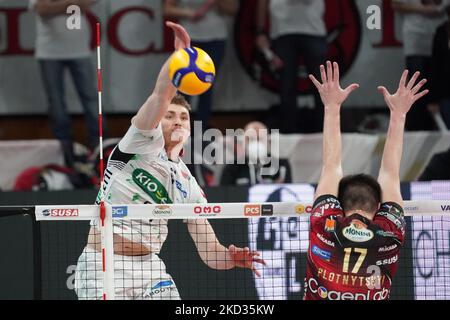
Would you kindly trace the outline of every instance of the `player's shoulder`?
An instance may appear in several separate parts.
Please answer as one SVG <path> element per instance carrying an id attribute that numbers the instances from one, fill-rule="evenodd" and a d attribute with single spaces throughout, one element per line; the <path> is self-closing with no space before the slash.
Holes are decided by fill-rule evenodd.
<path id="1" fill-rule="evenodd" d="M 343 216 L 343 210 L 339 201 L 337 197 L 333 195 L 329 194 L 325 194 L 317 197 L 314 202 L 312 207 L 311 214 L 311 221 L 319 221 L 316 219 L 321 219 L 324 217 L 336 216 L 337 217 Z"/>
<path id="2" fill-rule="evenodd" d="M 316 198 L 313 204 L 313 210 L 319 208 L 325 207 L 325 209 L 331 208 L 332 209 L 342 209 L 341 206 L 340 202 L 336 196 L 329 194 L 323 194 L 325 195 L 321 195 Z"/>
<path id="3" fill-rule="evenodd" d="M 162 131 L 160 123 L 155 129 L 149 130 L 144 130 L 137 128 L 132 122 L 126 133 L 122 138 L 118 144 L 121 151 L 126 153 L 143 154 L 154 155 L 160 152 L 164 147 L 164 140 Z"/>
<path id="4" fill-rule="evenodd" d="M 202 203 L 207 202 L 206 196 L 203 190 L 198 183 L 197 179 L 195 177 L 181 158 L 180 157 L 180 161 L 178 163 L 179 169 L 180 169 L 183 180 L 187 180 L 189 187 L 190 191 L 192 195 L 191 201 L 195 203 Z"/>
<path id="5" fill-rule="evenodd" d="M 192 174 L 188 167 L 185 163 L 180 157 L 178 162 L 177 165 L 183 178 L 184 179 L 188 181 L 189 181 L 190 184 L 197 184 L 197 182 L 195 178 Z"/>
<path id="6" fill-rule="evenodd" d="M 392 215 L 398 218 L 404 216 L 404 211 L 403 207 L 399 204 L 395 202 L 385 202 L 381 204 L 379 210 L 378 208 L 377 214 L 381 214 L 381 215 L 385 214 Z"/>

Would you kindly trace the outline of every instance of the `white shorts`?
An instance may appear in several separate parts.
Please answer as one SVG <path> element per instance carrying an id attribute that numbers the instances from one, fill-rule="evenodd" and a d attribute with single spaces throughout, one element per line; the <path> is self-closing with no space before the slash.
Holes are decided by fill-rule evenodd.
<path id="1" fill-rule="evenodd" d="M 114 255 L 115 274 L 115 298 L 118 300 L 180 300 L 179 292 L 171 276 L 166 273 L 166 268 L 164 262 L 155 254 L 151 254 L 144 256 L 130 256 Z M 102 298 L 103 288 L 103 279 L 101 253 L 87 247 L 86 246 L 78 260 L 75 275 L 75 291 L 79 300 L 98 300 Z"/>

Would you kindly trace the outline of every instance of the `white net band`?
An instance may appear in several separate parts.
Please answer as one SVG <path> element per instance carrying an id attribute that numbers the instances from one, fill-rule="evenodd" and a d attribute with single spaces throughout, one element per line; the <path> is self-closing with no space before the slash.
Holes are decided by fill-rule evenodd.
<path id="1" fill-rule="evenodd" d="M 106 205 L 107 212 L 115 219 L 205 219 L 228 219 L 237 218 L 268 217 L 272 216 L 279 217 L 292 217 L 310 213 L 312 206 L 310 203 L 289 202 L 277 202 L 275 203 L 219 203 L 197 204 L 168 204 L 160 205 L 156 204 L 120 205 Z M 36 221 L 44 221 L 91 220 L 99 217 L 99 206 L 95 205 L 60 205 L 56 206 L 36 206 Z M 428 200 L 426 201 L 405 201 L 404 208 L 405 216 L 419 216 L 423 215 L 432 216 L 442 216 L 450 213 L 450 201 L 440 200 Z"/>

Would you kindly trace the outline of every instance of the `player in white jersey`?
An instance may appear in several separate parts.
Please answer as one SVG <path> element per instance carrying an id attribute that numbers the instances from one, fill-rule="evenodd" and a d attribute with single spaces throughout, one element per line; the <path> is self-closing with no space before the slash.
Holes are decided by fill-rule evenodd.
<path id="1" fill-rule="evenodd" d="M 160 72 L 153 92 L 132 120 L 129 130 L 110 155 L 105 172 L 104 187 L 105 202 L 111 204 L 137 204 L 154 203 L 159 204 L 182 203 L 203 203 L 207 201 L 196 181 L 180 158 L 185 143 L 190 134 L 190 106 L 182 96 L 176 94 L 176 89 L 169 80 L 168 64 L 167 60 Z M 124 220 L 114 219 L 114 254 L 116 299 L 181 299 L 171 275 L 167 274 L 164 262 L 157 257 L 167 236 L 167 220 L 162 219 L 144 220 Z M 238 248 L 232 245 L 227 248 L 220 244 L 207 219 L 195 219 L 185 221 L 203 262 L 213 269 L 226 270 L 238 267 L 249 268 L 259 275 L 254 263 L 266 263 L 257 257 L 260 253 L 244 248 Z M 87 245 L 78 259 L 75 277 L 75 289 L 79 299 L 101 299 L 103 284 L 100 236 L 98 221 L 92 221 Z M 175 32 L 175 50 L 190 47 L 190 38 L 184 28 L 168 21 L 167 25 Z"/>

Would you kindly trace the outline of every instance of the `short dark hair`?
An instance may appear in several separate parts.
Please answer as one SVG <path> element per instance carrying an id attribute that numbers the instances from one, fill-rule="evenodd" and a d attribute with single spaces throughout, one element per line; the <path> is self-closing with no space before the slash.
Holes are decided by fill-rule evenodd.
<path id="1" fill-rule="evenodd" d="M 338 198 L 345 213 L 346 212 L 352 210 L 362 210 L 368 212 L 375 212 L 378 208 L 381 201 L 381 188 L 377 180 L 370 176 L 365 174 L 358 174 L 356 175 L 350 175 L 341 179 L 338 190 Z"/>
<path id="2" fill-rule="evenodd" d="M 177 93 L 171 101 L 171 104 L 179 105 L 184 107 L 190 112 L 192 111 L 191 107 L 189 103 L 184 96 L 178 93 Z"/>

